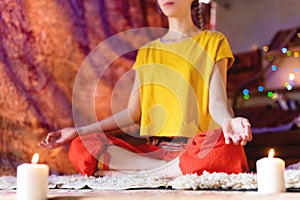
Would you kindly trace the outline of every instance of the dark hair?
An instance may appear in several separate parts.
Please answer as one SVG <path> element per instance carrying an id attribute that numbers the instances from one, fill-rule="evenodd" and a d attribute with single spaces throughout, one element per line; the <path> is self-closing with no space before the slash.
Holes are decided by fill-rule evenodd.
<path id="1" fill-rule="evenodd" d="M 192 5 L 191 3 L 191 7 L 192 19 L 194 23 L 199 29 L 203 30 L 204 28 L 202 12 L 201 5 L 199 2 L 199 0 L 193 0 Z M 161 9 L 157 2 L 156 4 L 158 12 L 161 14 L 163 14 L 162 10 Z"/>
<path id="2" fill-rule="evenodd" d="M 202 14 L 201 3 L 199 3 L 199 0 L 194 0 L 191 5 L 192 17 L 194 23 L 198 28 L 202 30 L 204 29 L 203 18 Z"/>

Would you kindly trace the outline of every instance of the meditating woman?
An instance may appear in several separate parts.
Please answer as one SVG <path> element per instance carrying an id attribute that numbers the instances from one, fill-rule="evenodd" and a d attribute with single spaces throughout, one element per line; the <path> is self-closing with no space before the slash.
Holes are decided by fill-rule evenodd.
<path id="1" fill-rule="evenodd" d="M 69 159 L 80 173 L 90 175 L 100 175 L 107 170 L 142 172 L 149 171 L 174 176 L 190 173 L 202 174 L 204 170 L 211 172 L 239 173 L 248 171 L 247 159 L 243 147 L 247 142 L 252 140 L 251 126 L 247 118 L 235 117 L 227 102 L 226 89 L 226 74 L 234 59 L 226 38 L 221 32 L 204 30 L 195 24 L 192 17 L 192 13 L 199 10 L 199 0 L 157 0 L 158 6 L 162 13 L 168 17 L 169 28 L 166 34 L 139 49 L 133 69 L 136 75 L 128 105 L 126 109 L 96 123 L 81 127 L 71 127 L 49 133 L 45 139 L 40 145 L 52 149 L 70 142 Z M 128 126 L 135 123 L 140 125 L 139 136 L 148 139 L 147 143 L 135 146 L 108 134 L 108 131 Z"/>

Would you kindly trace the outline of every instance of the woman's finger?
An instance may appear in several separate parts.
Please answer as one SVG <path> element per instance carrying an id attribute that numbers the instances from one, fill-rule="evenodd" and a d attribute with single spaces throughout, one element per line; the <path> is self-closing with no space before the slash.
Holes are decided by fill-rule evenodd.
<path id="1" fill-rule="evenodd" d="M 247 140 L 242 140 L 240 143 L 241 146 L 245 146 L 247 144 Z"/>
<path id="2" fill-rule="evenodd" d="M 39 143 L 39 147 L 40 146 L 53 150 L 52 149 L 56 148 L 52 145 L 54 144 L 43 142 L 45 141 L 43 141 Z"/>
<path id="3" fill-rule="evenodd" d="M 248 142 L 252 141 L 252 133 L 251 128 L 252 127 L 248 126 L 245 132 L 245 133 L 247 137 L 247 141 L 250 141 Z"/>
<path id="4" fill-rule="evenodd" d="M 56 141 L 54 140 L 58 140 L 56 139 L 61 136 L 61 132 L 59 131 L 55 131 L 57 132 L 52 132 L 48 133 L 48 136 L 47 134 L 45 141 L 47 142 L 45 143 L 50 143 Z"/>
<path id="5" fill-rule="evenodd" d="M 231 140 L 230 141 L 230 137 L 226 136 L 224 136 L 225 140 L 225 144 L 230 144 Z"/>
<path id="6" fill-rule="evenodd" d="M 233 138 L 232 139 L 232 140 L 235 145 L 239 145 L 240 143 L 240 139 L 235 137 Z"/>

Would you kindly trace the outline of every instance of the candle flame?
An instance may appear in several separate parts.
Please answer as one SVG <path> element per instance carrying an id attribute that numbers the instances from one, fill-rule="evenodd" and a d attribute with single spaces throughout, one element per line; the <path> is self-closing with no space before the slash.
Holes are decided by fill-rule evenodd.
<path id="1" fill-rule="evenodd" d="M 39 154 L 38 153 L 34 153 L 34 154 L 31 161 L 32 164 L 37 164 L 39 159 Z"/>
<path id="2" fill-rule="evenodd" d="M 268 158 L 269 156 L 269 158 L 273 158 L 275 153 L 274 149 L 273 148 L 269 150 Z"/>

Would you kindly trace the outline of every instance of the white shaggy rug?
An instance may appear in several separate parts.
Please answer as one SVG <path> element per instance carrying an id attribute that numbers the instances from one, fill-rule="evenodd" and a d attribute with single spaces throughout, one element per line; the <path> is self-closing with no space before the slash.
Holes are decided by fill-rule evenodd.
<path id="1" fill-rule="evenodd" d="M 256 178 L 256 174 L 247 173 L 233 174 L 230 175 L 225 173 L 211 173 L 205 172 L 200 176 L 193 174 L 185 175 L 173 178 L 155 175 L 143 174 L 132 174 L 115 176 L 93 177 L 89 177 L 78 175 L 55 176 L 53 175 L 48 177 L 49 185 L 48 184 L 49 189 L 59 188 L 60 189 L 73 189 L 77 190 L 85 188 L 88 188 L 96 190 L 119 190 L 145 188 L 157 188 L 186 189 L 191 189 L 195 190 L 200 189 L 224 189 L 247 190 L 255 190 L 257 187 Z M 285 170 L 285 180 L 286 188 L 300 188 L 300 170 Z M 0 178 L 0 190 L 11 190 L 16 189 L 16 177 L 12 176 L 4 176 Z"/>

